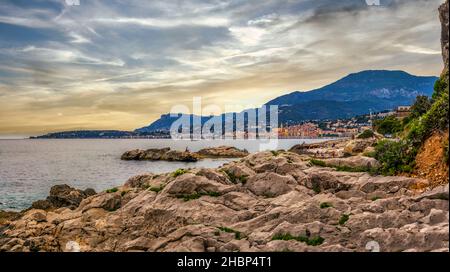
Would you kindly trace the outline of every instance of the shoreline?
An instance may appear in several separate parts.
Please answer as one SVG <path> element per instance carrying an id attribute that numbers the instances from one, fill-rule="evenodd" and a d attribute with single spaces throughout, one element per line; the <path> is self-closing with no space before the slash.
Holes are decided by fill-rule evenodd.
<path id="1" fill-rule="evenodd" d="M 373 176 L 363 172 L 351 172 L 339 170 L 335 166 L 357 167 L 364 166 L 376 167 L 376 160 L 358 155 L 327 159 L 327 166 L 314 165 L 313 157 L 288 151 L 266 151 L 254 153 L 216 168 L 202 168 L 180 169 L 171 173 L 155 174 L 143 174 L 130 178 L 125 184 L 91 195 L 70 187 L 63 190 L 56 190 L 45 200 L 33 205 L 35 209 L 29 209 L 18 214 L 6 214 L 0 223 L 0 251 L 71 251 L 70 245 L 76 242 L 80 251 L 196 251 L 215 252 L 240 251 L 365 251 L 365 245 L 370 241 L 376 240 L 384 251 L 444 251 L 448 242 L 448 185 L 426 190 L 427 180 L 397 176 Z M 410 238 L 403 243 L 395 242 L 407 233 Z M 424 243 L 424 234 L 430 239 Z M 71 203 L 69 208 L 65 203 Z"/>

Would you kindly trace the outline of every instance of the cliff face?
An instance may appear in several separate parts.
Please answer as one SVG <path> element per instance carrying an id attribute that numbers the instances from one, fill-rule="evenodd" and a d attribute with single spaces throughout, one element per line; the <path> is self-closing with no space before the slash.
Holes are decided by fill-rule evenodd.
<path id="1" fill-rule="evenodd" d="M 442 52 L 444 64 L 444 69 L 443 73 L 444 75 L 447 71 L 448 73 L 449 65 L 449 2 L 450 1 L 446 0 L 446 2 L 440 6 L 439 11 L 439 16 L 441 23 L 442 26 L 441 39 Z"/>

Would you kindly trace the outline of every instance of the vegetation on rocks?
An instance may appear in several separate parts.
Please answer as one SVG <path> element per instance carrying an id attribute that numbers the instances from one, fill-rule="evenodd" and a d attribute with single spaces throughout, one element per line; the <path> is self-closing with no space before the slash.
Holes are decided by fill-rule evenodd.
<path id="1" fill-rule="evenodd" d="M 158 193 L 164 189 L 164 186 L 162 185 L 158 186 L 154 186 L 149 188 L 148 190 Z"/>
<path id="2" fill-rule="evenodd" d="M 182 175 L 188 172 L 188 170 L 180 168 L 181 169 L 178 169 L 172 173 L 172 176 L 176 178 L 177 177 Z"/>
<path id="3" fill-rule="evenodd" d="M 393 135 L 397 133 L 402 131 L 403 127 L 402 122 L 399 120 L 394 116 L 388 116 L 382 119 L 374 121 L 374 126 L 377 132 L 384 135 Z"/>
<path id="4" fill-rule="evenodd" d="M 333 205 L 332 204 L 327 202 L 324 202 L 320 204 L 320 208 L 323 209 L 333 207 Z"/>
<path id="5" fill-rule="evenodd" d="M 234 236 L 236 240 L 241 240 L 242 238 L 242 233 L 239 231 L 226 227 L 218 227 L 219 230 L 227 233 L 234 233 Z"/>
<path id="6" fill-rule="evenodd" d="M 398 132 L 404 128 L 403 135 L 399 141 L 382 140 L 378 142 L 375 148 L 375 157 L 381 164 L 380 173 L 387 175 L 392 175 L 402 173 L 409 173 L 413 171 L 416 163 L 416 157 L 425 140 L 429 137 L 436 131 L 444 131 L 448 130 L 449 124 L 449 92 L 448 85 L 445 81 L 445 75 L 436 82 L 432 101 L 429 101 L 422 97 L 418 97 L 412 109 L 412 114 L 408 122 L 404 127 L 398 124 L 391 117 L 387 123 L 378 124 L 379 128 L 386 129 L 378 132 L 382 133 L 387 131 L 392 132 Z"/>
<path id="7" fill-rule="evenodd" d="M 118 188 L 115 187 L 107 190 L 106 189 L 106 193 L 114 193 L 118 191 Z"/>
<path id="8" fill-rule="evenodd" d="M 155 178 L 153 174 L 132 177 L 114 193 L 99 193 L 83 199 L 77 204 L 66 201 L 62 209 L 32 209 L 23 212 L 19 218 L 5 218 L 0 228 L 0 251 L 68 251 L 67 244 L 71 240 L 79 243 L 81 251 L 134 251 L 138 250 L 155 252 L 192 250 L 224 252 L 237 251 L 309 251 L 308 247 L 315 246 L 317 251 L 365 251 L 366 241 L 375 240 L 383 241 L 383 251 L 403 251 L 415 249 L 421 251 L 440 250 L 448 245 L 448 187 L 415 195 L 411 188 L 424 181 L 417 178 L 373 176 L 363 173 L 339 172 L 329 168 L 312 168 L 302 155 L 283 153 L 276 157 L 265 151 L 250 155 L 241 161 L 230 162 L 225 168 L 237 174 L 248 173 L 248 182 L 244 184 L 234 184 L 217 169 L 194 169 L 189 173 L 174 179 L 171 173 L 164 173 Z M 165 185 L 156 198 L 148 193 L 149 188 Z M 383 201 L 372 201 L 371 196 L 383 196 Z M 408 238 L 404 243 L 398 243 L 406 234 Z M 124 198 L 120 192 L 129 191 Z M 220 234 L 224 232 L 230 233 L 232 237 Z M 68 188 L 70 196 L 76 192 Z M 293 163 L 289 165 L 287 158 L 291 159 Z M 151 185 L 145 190 L 144 184 Z M 196 175 L 200 170 L 204 175 Z M 404 228 L 414 224 L 414 228 Z M 76 204 L 72 209 L 65 208 Z M 269 193 L 272 197 L 266 198 Z"/>
<path id="9" fill-rule="evenodd" d="M 284 241 L 295 240 L 297 241 L 306 243 L 308 245 L 312 246 L 316 246 L 321 245 L 324 241 L 325 239 L 319 236 L 313 237 L 312 238 L 305 236 L 302 235 L 298 236 L 291 235 L 290 233 L 280 233 L 278 234 L 277 234 L 272 237 L 272 240 L 282 240 Z"/>
<path id="10" fill-rule="evenodd" d="M 177 195 L 177 198 L 181 198 L 185 201 L 188 201 L 198 199 L 203 196 L 205 196 L 218 197 L 222 195 L 218 192 L 199 192 L 201 193 L 195 192 L 197 193 L 189 194 L 185 194 Z"/>
<path id="11" fill-rule="evenodd" d="M 371 130 L 364 130 L 364 131 L 356 137 L 359 139 L 366 139 L 371 138 L 375 136 L 374 132 Z"/>
<path id="12" fill-rule="evenodd" d="M 338 223 L 340 224 L 338 225 L 343 225 L 349 220 L 350 216 L 351 215 L 346 214 L 342 214 L 340 218 Z"/>

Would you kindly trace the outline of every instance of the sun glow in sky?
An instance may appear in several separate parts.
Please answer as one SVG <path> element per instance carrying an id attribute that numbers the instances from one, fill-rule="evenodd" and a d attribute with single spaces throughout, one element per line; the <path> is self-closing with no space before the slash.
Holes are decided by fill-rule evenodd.
<path id="1" fill-rule="evenodd" d="M 391 0 L 383 7 L 368 7 L 363 0 L 251 0 L 210 0 L 162 1 L 80 0 L 80 6 L 68 6 L 64 0 L 1 0 L 0 5 L 0 135 L 37 135 L 55 131 L 78 129 L 110 129 L 131 130 L 148 124 L 177 104 L 191 105 L 193 96 L 201 96 L 204 104 L 260 105 L 275 97 L 297 90 L 305 91 L 323 86 L 351 73 L 369 69 L 403 70 L 416 75 L 439 75 L 443 65 L 440 46 L 440 25 L 437 10 L 442 0 Z"/>

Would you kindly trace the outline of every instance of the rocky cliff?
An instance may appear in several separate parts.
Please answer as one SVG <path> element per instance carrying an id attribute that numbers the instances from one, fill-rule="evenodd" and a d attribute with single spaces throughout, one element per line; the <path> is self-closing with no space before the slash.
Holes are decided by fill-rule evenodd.
<path id="1" fill-rule="evenodd" d="M 441 43 L 444 66 L 443 74 L 448 73 L 449 69 L 449 2 L 450 1 L 446 0 L 446 2 L 440 6 L 439 11 L 439 16 L 441 23 L 442 27 L 441 38 Z"/>

